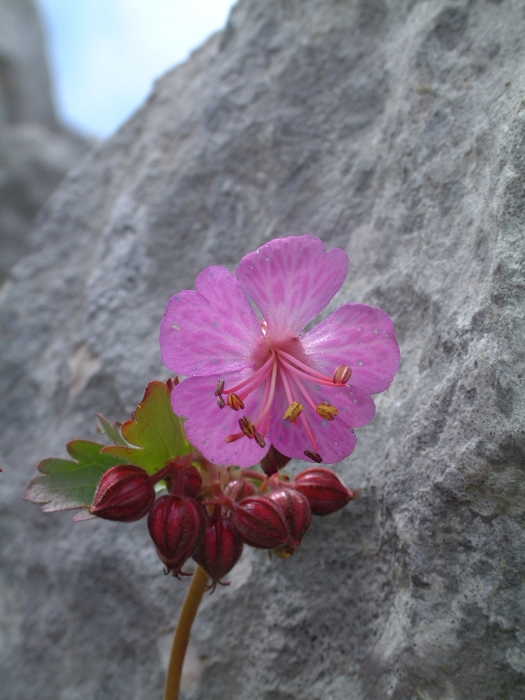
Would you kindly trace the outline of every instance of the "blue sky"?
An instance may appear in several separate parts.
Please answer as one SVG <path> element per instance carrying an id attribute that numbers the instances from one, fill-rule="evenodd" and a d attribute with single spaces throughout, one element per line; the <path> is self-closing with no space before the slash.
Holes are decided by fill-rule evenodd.
<path id="1" fill-rule="evenodd" d="M 212 33 L 224 26 L 235 0 L 36 0 L 47 36 L 48 52 L 53 76 L 57 109 L 63 121 L 87 134 L 102 137 L 109 135 L 133 112 L 149 93 L 153 80 L 172 66 L 182 61 Z"/>

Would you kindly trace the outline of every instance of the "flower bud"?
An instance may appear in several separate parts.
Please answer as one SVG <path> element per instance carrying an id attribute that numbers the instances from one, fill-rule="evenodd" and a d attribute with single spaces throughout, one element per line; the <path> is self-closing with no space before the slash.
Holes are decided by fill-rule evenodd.
<path id="1" fill-rule="evenodd" d="M 202 538 L 204 530 L 205 514 L 201 506 L 194 500 L 189 498 L 171 495 L 166 495 L 157 499 L 150 511 L 148 519 L 148 530 L 157 550 L 159 557 L 174 576 L 179 576 L 182 565 L 190 557 Z"/>
<path id="2" fill-rule="evenodd" d="M 236 504 L 232 513 L 232 523 L 245 542 L 254 547 L 266 549 L 272 549 L 288 543 L 289 536 L 285 521 L 280 509 L 265 496 L 251 496 Z"/>
<path id="3" fill-rule="evenodd" d="M 91 514 L 106 519 L 124 522 L 131 522 L 139 519 L 146 515 L 152 506 L 155 499 L 155 492 L 148 475 L 144 469 L 133 465 L 116 465 L 103 474 L 97 487 L 93 503 L 89 510 Z"/>
<path id="4" fill-rule="evenodd" d="M 307 498 L 301 492 L 289 487 L 282 487 L 278 489 L 270 491 L 267 496 L 281 511 L 283 515 L 288 529 L 289 537 L 289 542 L 283 547 L 290 555 L 300 544 L 303 536 L 311 524 L 311 509 Z"/>
<path id="5" fill-rule="evenodd" d="M 316 515 L 325 515 L 333 513 L 346 506 L 348 502 L 357 496 L 357 492 L 350 491 L 333 472 L 327 469 L 319 467 L 313 467 L 302 472 L 295 477 L 294 487 L 308 499 L 312 513 Z"/>
<path id="6" fill-rule="evenodd" d="M 200 544 L 193 553 L 193 558 L 206 572 L 214 582 L 220 581 L 234 566 L 241 556 L 243 545 L 241 537 L 233 527 L 229 519 L 222 517 L 211 517 L 206 520 L 203 537 Z"/>
<path id="7" fill-rule="evenodd" d="M 197 500 L 201 498 L 202 494 L 202 478 L 198 469 L 193 466 L 189 466 L 184 472 L 183 487 L 185 496 L 190 497 Z"/>
<path id="8" fill-rule="evenodd" d="M 154 485 L 163 479 L 165 481 L 168 492 L 177 496 L 187 496 L 198 500 L 201 496 L 202 486 L 202 478 L 198 469 L 191 465 L 191 459 L 192 455 L 190 454 L 181 457 L 177 457 L 167 462 L 165 466 L 149 478 Z"/>
<path id="9" fill-rule="evenodd" d="M 224 494 L 233 501 L 238 502 L 250 496 L 255 495 L 256 489 L 252 482 L 246 479 L 237 479 L 229 482 L 224 488 Z"/>
<path id="10" fill-rule="evenodd" d="M 268 476 L 270 476 L 278 471 L 288 464 L 291 458 L 288 457 L 279 452 L 272 444 L 269 450 L 265 457 L 261 461 L 261 466 L 264 472 Z"/>

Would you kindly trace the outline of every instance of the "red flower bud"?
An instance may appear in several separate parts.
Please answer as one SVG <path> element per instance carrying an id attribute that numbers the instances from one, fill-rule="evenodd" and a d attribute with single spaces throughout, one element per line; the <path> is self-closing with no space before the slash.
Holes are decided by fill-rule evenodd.
<path id="1" fill-rule="evenodd" d="M 316 515 L 325 515 L 333 513 L 346 506 L 348 502 L 357 496 L 357 492 L 350 491 L 333 472 L 327 469 L 319 467 L 313 467 L 302 472 L 295 477 L 294 487 L 308 499 L 312 513 Z"/>
<path id="2" fill-rule="evenodd" d="M 289 533 L 289 543 L 285 545 L 285 549 L 290 555 L 300 544 L 303 536 L 311 524 L 311 509 L 307 498 L 301 492 L 289 487 L 282 487 L 266 494 L 267 498 L 277 505 L 283 514 Z"/>
<path id="3" fill-rule="evenodd" d="M 204 511 L 198 503 L 190 498 L 171 495 L 166 495 L 157 499 L 150 511 L 148 519 L 148 530 L 157 550 L 159 557 L 174 576 L 179 576 L 182 565 L 191 556 L 201 539 L 204 531 L 205 515 Z"/>
<path id="4" fill-rule="evenodd" d="M 237 479 L 229 482 L 224 488 L 224 494 L 233 501 L 238 502 L 250 496 L 255 495 L 256 489 L 252 482 L 246 479 Z"/>
<path id="5" fill-rule="evenodd" d="M 199 471 L 191 465 L 191 454 L 182 457 L 178 457 L 171 460 L 160 470 L 150 477 L 153 484 L 157 483 L 164 478 L 168 492 L 178 496 L 184 495 L 192 498 L 199 499 L 202 495 L 202 478 Z"/>
<path id="6" fill-rule="evenodd" d="M 197 500 L 201 498 L 202 494 L 202 478 L 198 469 L 193 466 L 189 466 L 184 472 L 183 487 L 185 496 L 190 497 Z"/>
<path id="7" fill-rule="evenodd" d="M 193 553 L 193 558 L 206 572 L 214 582 L 219 581 L 233 568 L 241 556 L 243 545 L 241 537 L 233 527 L 229 519 L 221 517 L 211 517 L 206 520 L 203 538 L 200 544 Z"/>
<path id="8" fill-rule="evenodd" d="M 103 474 L 97 487 L 93 503 L 89 510 L 91 514 L 107 519 L 124 522 L 130 522 L 140 519 L 148 513 L 155 499 L 155 492 L 148 475 L 144 469 L 131 465 L 116 465 Z"/>
<path id="9" fill-rule="evenodd" d="M 232 514 L 232 523 L 245 542 L 254 547 L 266 549 L 273 549 L 289 542 L 289 536 L 285 521 L 280 509 L 274 503 L 264 496 L 252 496 L 244 499 L 234 507 Z"/>
<path id="10" fill-rule="evenodd" d="M 265 474 L 269 476 L 277 472 L 290 462 L 291 458 L 286 456 L 281 453 L 272 445 L 271 445 L 269 450 L 265 457 L 261 461 L 261 466 Z"/>

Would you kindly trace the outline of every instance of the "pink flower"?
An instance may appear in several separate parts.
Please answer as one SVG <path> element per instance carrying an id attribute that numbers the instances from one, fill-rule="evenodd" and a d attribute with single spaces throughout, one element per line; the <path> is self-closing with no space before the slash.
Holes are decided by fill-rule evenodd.
<path id="1" fill-rule="evenodd" d="M 383 310 L 362 304 L 345 304 L 304 335 L 303 328 L 323 310 L 343 284 L 348 270 L 348 257 L 341 248 L 326 252 L 323 242 L 309 235 L 273 240 L 243 258 L 234 274 L 219 266 L 207 267 L 196 279 L 196 291 L 185 290 L 171 297 L 161 324 L 160 341 L 163 363 L 174 372 L 189 376 L 171 392 L 174 412 L 187 418 L 184 426 L 189 440 L 212 462 L 249 467 L 263 459 L 271 443 L 286 456 L 328 463 L 338 462 L 353 451 L 356 440 L 353 428 L 363 426 L 374 417 L 375 406 L 370 394 L 387 390 L 397 370 L 400 356 L 391 319 Z M 260 322 L 248 299 L 252 300 L 263 317 Z"/>

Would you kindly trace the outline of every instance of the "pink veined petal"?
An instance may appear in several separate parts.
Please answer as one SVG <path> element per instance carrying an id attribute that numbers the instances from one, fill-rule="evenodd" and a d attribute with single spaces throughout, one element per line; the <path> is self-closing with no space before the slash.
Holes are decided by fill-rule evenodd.
<path id="1" fill-rule="evenodd" d="M 371 421 L 375 414 L 375 404 L 370 394 L 355 386 L 336 386 L 330 387 L 322 385 L 314 385 L 310 384 L 308 387 L 310 394 L 315 404 L 327 403 L 338 409 L 338 416 L 348 427 L 362 427 Z M 320 425 L 321 419 L 318 415 L 315 425 Z M 304 406 L 304 401 L 300 401 Z"/>
<path id="2" fill-rule="evenodd" d="M 337 248 L 327 252 L 322 241 L 312 236 L 306 235 L 273 240 L 262 246 L 256 251 L 245 256 L 236 269 L 236 274 L 243 289 L 253 300 L 261 312 L 268 325 L 267 337 L 274 342 L 288 339 L 300 333 L 307 323 L 317 315 L 326 306 L 343 284 L 348 268 L 348 255 L 342 250 Z"/>
<path id="3" fill-rule="evenodd" d="M 345 304 L 301 338 L 303 348 L 312 366 L 323 373 L 331 377 L 337 366 L 346 365 L 351 368 L 352 374 L 349 383 L 370 393 L 377 393 L 387 389 L 398 369 L 400 356 L 392 321 L 388 315 L 380 309 L 363 304 Z"/>
<path id="4" fill-rule="evenodd" d="M 196 291 L 184 290 L 173 296 L 169 301 L 160 327 L 160 343 L 162 358 L 165 365 L 174 372 L 186 375 L 204 375 L 219 374 L 251 365 L 253 350 L 263 337 L 259 322 L 235 276 L 224 267 L 212 266 L 202 271 L 196 279 Z"/>
<path id="5" fill-rule="evenodd" d="M 309 405 L 305 405 L 304 412 L 316 440 L 317 450 L 323 460 L 324 464 L 336 463 L 348 456 L 354 449 L 356 442 L 356 437 L 352 429 L 337 417 L 332 421 L 322 420 Z M 285 421 L 283 417 L 287 404 L 284 394 L 280 392 L 277 397 L 272 408 L 272 418 L 270 424 L 269 432 L 272 444 L 286 456 L 303 460 L 310 461 L 304 454 L 304 450 L 313 450 L 312 444 L 300 416 L 296 424 Z"/>
<path id="6" fill-rule="evenodd" d="M 227 384 L 232 386 L 250 376 L 251 372 L 244 370 L 224 375 L 193 377 L 186 379 L 173 389 L 171 397 L 173 408 L 176 414 L 187 418 L 184 427 L 188 439 L 207 459 L 216 464 L 235 465 L 242 467 L 249 467 L 258 463 L 268 453 L 270 442 L 266 438 L 266 446 L 262 449 L 255 441 L 244 436 L 235 442 L 226 443 L 225 438 L 229 435 L 241 432 L 238 421 L 246 415 L 252 419 L 256 417 L 263 389 L 258 388 L 246 398 L 244 410 L 235 411 L 228 407 L 220 409 L 216 402 L 214 394 L 218 379 L 224 378 Z"/>

